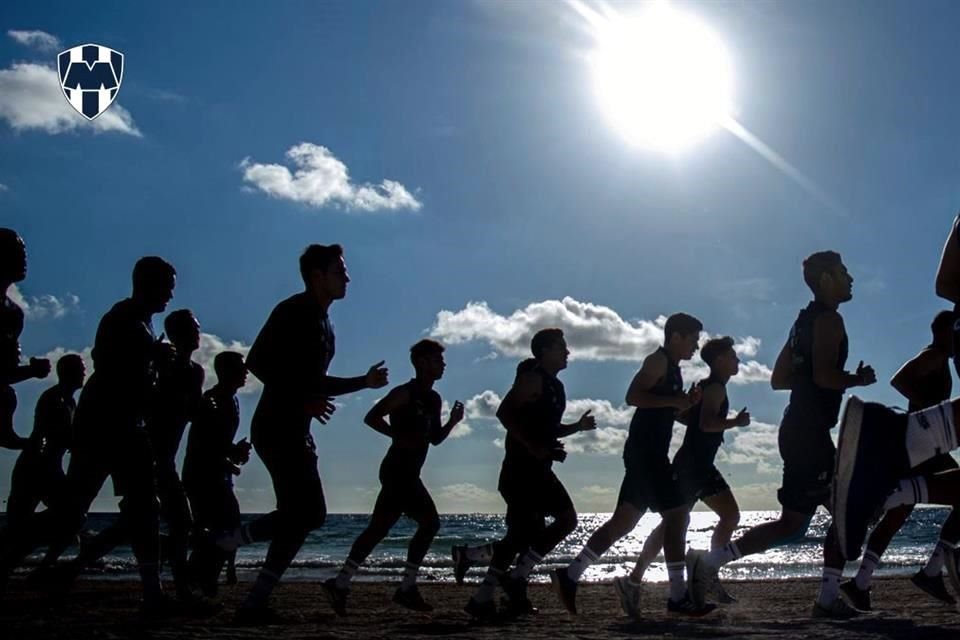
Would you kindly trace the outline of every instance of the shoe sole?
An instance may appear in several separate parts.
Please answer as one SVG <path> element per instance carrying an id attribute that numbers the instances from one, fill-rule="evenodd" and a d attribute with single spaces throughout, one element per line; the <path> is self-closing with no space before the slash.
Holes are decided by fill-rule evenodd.
<path id="1" fill-rule="evenodd" d="M 833 489 L 833 520 L 840 549 L 845 560 L 852 560 L 859 556 L 859 547 L 854 554 L 850 553 L 847 525 L 847 510 L 850 484 L 855 470 L 859 443 L 863 419 L 863 403 L 858 397 L 851 395 L 846 401 L 842 415 L 841 428 L 838 439 L 837 460 Z"/>

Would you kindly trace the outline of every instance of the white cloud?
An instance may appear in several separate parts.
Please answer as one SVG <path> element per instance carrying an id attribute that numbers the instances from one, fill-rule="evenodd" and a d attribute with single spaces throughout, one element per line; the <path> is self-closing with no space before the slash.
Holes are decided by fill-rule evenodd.
<path id="1" fill-rule="evenodd" d="M 79 298 L 73 294 L 68 294 L 61 298 L 48 294 L 25 297 L 16 285 L 12 285 L 8 291 L 8 295 L 14 303 L 21 307 L 26 318 L 33 319 L 53 318 L 58 319 L 79 308 Z"/>
<path id="2" fill-rule="evenodd" d="M 466 401 L 465 406 L 465 410 L 466 416 L 470 418 L 489 419 L 495 419 L 497 411 L 502 400 L 496 392 L 490 390 L 486 390 L 481 393 L 474 396 Z"/>
<path id="3" fill-rule="evenodd" d="M 74 110 L 63 96 L 57 71 L 47 66 L 31 63 L 15 63 L 9 68 L 0 70 L 0 120 L 5 120 L 16 132 L 37 129 L 54 135 L 79 129 L 91 130 L 96 133 L 115 131 L 139 137 L 141 133 L 137 128 L 130 113 L 116 102 L 104 113 L 91 122 Z"/>
<path id="4" fill-rule="evenodd" d="M 1 183 L 0 184 L 0 192 L 4 192 L 9 190 L 9 189 L 5 184 Z"/>
<path id="5" fill-rule="evenodd" d="M 532 303 L 505 316 L 495 312 L 484 302 L 468 302 L 461 311 L 441 310 L 429 334 L 449 344 L 458 344 L 473 341 L 485 341 L 498 352 L 511 357 L 525 357 L 529 355 L 530 340 L 537 330 L 548 327 L 562 328 L 571 353 L 571 359 L 602 361 L 610 360 L 639 362 L 663 343 L 663 328 L 667 318 L 661 315 L 654 320 L 627 321 L 609 307 L 565 297 L 561 300 L 546 300 Z M 741 364 L 740 372 L 730 380 L 735 385 L 769 380 L 771 373 L 769 367 L 753 359 Z M 697 354 L 691 361 L 683 364 L 684 376 L 690 381 L 706 377 L 709 370 Z M 750 336 L 737 340 L 735 348 L 742 356 L 755 356 L 762 342 L 757 338 Z M 702 341 L 710 337 L 704 333 Z"/>
<path id="6" fill-rule="evenodd" d="M 62 45 L 58 38 L 48 33 L 38 30 L 8 30 L 7 34 L 14 40 L 22 45 L 35 48 L 41 51 L 50 52 L 58 51 L 62 49 Z"/>
<path id="7" fill-rule="evenodd" d="M 782 463 L 780 457 L 778 443 L 778 426 L 761 422 L 754 421 L 747 427 L 743 427 L 730 430 L 725 433 L 725 441 L 717 455 L 717 462 L 735 465 L 753 466 L 757 473 L 765 475 L 774 475 L 779 473 Z"/>
<path id="8" fill-rule="evenodd" d="M 285 155 L 295 168 L 293 172 L 286 166 L 278 164 L 259 164 L 245 158 L 240 164 L 244 181 L 273 197 L 303 203 L 313 207 L 331 206 L 348 210 L 370 211 L 387 210 L 419 210 L 423 205 L 403 185 L 394 180 L 384 179 L 377 185 L 369 183 L 359 184 L 352 183 L 347 166 L 325 147 L 310 143 L 304 142 L 290 148 Z"/>
<path id="9" fill-rule="evenodd" d="M 439 511 L 443 512 L 464 513 L 462 512 L 491 513 L 502 512 L 504 508 L 504 501 L 496 491 L 485 489 L 469 483 L 458 483 L 441 487 L 431 492 Z"/>
<path id="10" fill-rule="evenodd" d="M 447 438 L 456 439 L 466 437 L 473 433 L 473 429 L 465 420 L 461 420 L 453 429 Z M 441 417 L 442 424 L 446 424 L 449 418 L 451 406 L 447 400 L 442 400 Z"/>

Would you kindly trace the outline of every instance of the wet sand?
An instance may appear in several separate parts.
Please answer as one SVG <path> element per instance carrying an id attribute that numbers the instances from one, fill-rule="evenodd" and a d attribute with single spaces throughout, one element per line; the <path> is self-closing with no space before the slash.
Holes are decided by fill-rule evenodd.
<path id="1" fill-rule="evenodd" d="M 177 618 L 146 623 L 138 617 L 138 583 L 95 580 L 81 581 L 64 606 L 55 610 L 41 594 L 27 590 L 20 580 L 13 580 L 0 608 L 0 637 L 19 640 L 70 639 L 164 638 L 174 640 L 203 637 L 221 639 L 234 638 L 276 640 L 280 638 L 487 638 L 514 637 L 544 640 L 555 638 L 603 639 L 608 638 L 740 638 L 790 640 L 804 638 L 851 639 L 912 638 L 923 640 L 960 637 L 960 615 L 955 607 L 937 603 L 914 587 L 906 578 L 878 579 L 874 586 L 874 613 L 847 622 L 812 620 L 809 613 L 819 585 L 817 580 L 725 583 L 740 602 L 721 607 L 705 617 L 692 619 L 669 614 L 665 611 L 666 584 L 648 585 L 645 590 L 642 619 L 634 622 L 623 615 L 610 584 L 582 584 L 579 596 L 580 614 L 572 617 L 564 611 L 548 585 L 531 585 L 530 598 L 540 609 L 539 615 L 487 624 L 474 623 L 460 610 L 476 585 L 422 584 L 423 596 L 437 608 L 430 614 L 409 612 L 390 603 L 395 583 L 356 583 L 350 595 L 348 616 L 336 617 L 330 609 L 317 582 L 285 582 L 275 594 L 273 603 L 284 623 L 265 627 L 233 626 L 231 618 L 250 583 L 222 588 L 223 611 L 206 618 Z"/>

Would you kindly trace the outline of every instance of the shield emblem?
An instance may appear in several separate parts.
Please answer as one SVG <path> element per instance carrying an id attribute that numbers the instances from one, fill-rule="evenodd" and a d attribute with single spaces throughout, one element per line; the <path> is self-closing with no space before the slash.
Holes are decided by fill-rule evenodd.
<path id="1" fill-rule="evenodd" d="M 61 52 L 58 56 L 58 68 L 61 86 L 65 98 L 74 109 L 88 119 L 92 121 L 106 111 L 117 97 L 123 76 L 124 54 L 105 46 L 96 44 L 83 44 Z"/>

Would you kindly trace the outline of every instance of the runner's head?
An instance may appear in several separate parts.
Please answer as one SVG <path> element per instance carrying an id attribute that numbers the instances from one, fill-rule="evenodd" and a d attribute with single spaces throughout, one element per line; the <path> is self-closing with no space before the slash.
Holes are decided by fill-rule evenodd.
<path id="1" fill-rule="evenodd" d="M 200 342 L 200 324 L 190 309 L 179 309 L 168 314 L 164 322 L 164 330 L 171 343 L 182 353 L 189 354 L 197 350 Z"/>
<path id="2" fill-rule="evenodd" d="M 76 354 L 67 354 L 58 359 L 56 364 L 56 368 L 59 384 L 73 392 L 82 387 L 85 380 L 86 372 L 84 363 L 81 357 Z"/>
<path id="3" fill-rule="evenodd" d="M 140 300 L 150 314 L 162 312 L 172 298 L 176 282 L 176 271 L 173 266 L 158 256 L 147 256 L 139 259 L 134 266 L 132 277 L 133 289 L 133 298 Z"/>
<path id="4" fill-rule="evenodd" d="M 567 346 L 562 330 L 557 328 L 549 328 L 538 331 L 531 340 L 531 351 L 537 362 L 548 371 L 557 372 L 567 367 L 570 352 Z"/>
<path id="5" fill-rule="evenodd" d="M 8 228 L 0 228 L 0 284 L 10 284 L 21 281 L 26 277 L 27 263 L 25 244 L 17 232 Z"/>
<path id="6" fill-rule="evenodd" d="M 852 298 L 852 284 L 854 280 L 843 263 L 840 254 L 833 251 L 822 251 L 810 255 L 803 262 L 803 276 L 806 283 L 813 293 L 816 300 L 832 306 L 848 301 Z"/>
<path id="7" fill-rule="evenodd" d="M 676 360 L 687 360 L 692 358 L 698 348 L 699 336 L 703 326 L 700 320 L 686 313 L 675 313 L 668 318 L 664 327 L 664 347 Z"/>
<path id="8" fill-rule="evenodd" d="M 712 375 L 727 379 L 738 373 L 740 361 L 734 348 L 734 341 L 732 337 L 725 336 L 718 338 L 713 338 L 707 341 L 700 350 L 701 358 L 710 367 Z"/>
<path id="9" fill-rule="evenodd" d="M 957 313 L 949 310 L 945 310 L 938 313 L 934 318 L 931 325 L 931 329 L 933 336 L 933 345 L 938 348 L 951 354 L 952 356 L 954 349 L 954 326 L 958 319 Z"/>
<path id="10" fill-rule="evenodd" d="M 412 346 L 410 350 L 410 359 L 416 373 L 416 377 L 426 379 L 432 382 L 442 378 L 445 368 L 444 353 L 445 347 L 437 341 L 424 338 Z"/>
<path id="11" fill-rule="evenodd" d="M 214 368 L 218 381 L 219 385 L 235 391 L 245 385 L 247 378 L 247 370 L 244 360 L 243 355 L 234 351 L 221 351 L 214 359 Z"/>
<path id="12" fill-rule="evenodd" d="M 343 249 L 339 244 L 327 245 L 311 244 L 304 251 L 299 260 L 300 271 L 306 290 L 323 300 L 331 301 L 345 298 L 347 285 L 350 281 L 343 256 Z"/>

